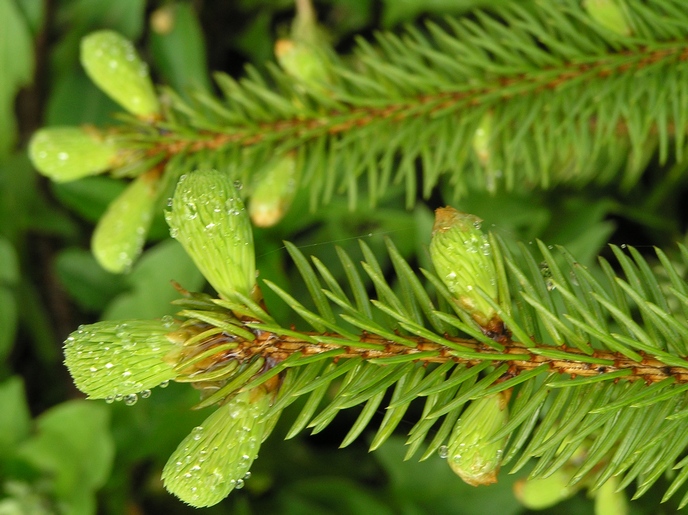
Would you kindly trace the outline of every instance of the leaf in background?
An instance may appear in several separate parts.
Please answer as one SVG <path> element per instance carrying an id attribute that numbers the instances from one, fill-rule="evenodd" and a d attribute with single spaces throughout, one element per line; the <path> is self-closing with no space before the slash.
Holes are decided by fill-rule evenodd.
<path id="1" fill-rule="evenodd" d="M 366 513 L 378 515 L 390 515 L 394 513 L 387 500 L 381 498 L 379 489 L 372 491 L 365 488 L 349 479 L 338 477 L 323 477 L 319 478 L 310 478 L 290 485 L 280 503 L 286 507 L 284 514 L 325 513 L 335 515 L 361 514 Z"/>
<path id="2" fill-rule="evenodd" d="M 39 32 L 44 22 L 45 12 L 46 6 L 44 0 L 19 0 L 17 7 L 21 11 L 26 22 L 33 35 L 36 36 Z"/>
<path id="3" fill-rule="evenodd" d="M 105 211 L 108 205 L 123 192 L 126 187 L 126 182 L 103 176 L 96 176 L 66 183 L 51 183 L 53 192 L 62 204 L 72 209 L 85 219 L 92 222 L 98 221 Z"/>
<path id="4" fill-rule="evenodd" d="M 29 433 L 31 425 L 31 418 L 25 394 L 23 380 L 18 376 L 14 376 L 0 383 L 0 413 L 4 414 L 0 419 L 0 456 L 4 456 L 13 449 L 16 448 L 16 445 L 27 437 Z M 6 414 L 11 414 L 11 416 L 6 416 Z"/>
<path id="5" fill-rule="evenodd" d="M 211 91 L 206 59 L 206 53 L 204 36 L 196 12 L 191 3 L 178 3 L 165 5 L 156 11 L 151 18 L 151 52 L 156 68 L 165 78 L 174 89 L 182 93 L 195 90 Z"/>
<path id="6" fill-rule="evenodd" d="M 171 301 L 180 298 L 180 294 L 171 286 L 171 281 L 176 281 L 183 287 L 191 291 L 197 291 L 204 285 L 204 278 L 184 251 L 180 244 L 173 240 L 166 240 L 144 253 L 126 279 L 132 290 L 121 294 L 112 301 L 103 314 L 103 320 L 156 318 L 179 311 L 179 308 L 170 304 Z"/>
<path id="7" fill-rule="evenodd" d="M 123 111 L 120 107 L 90 81 L 78 64 L 74 63 L 69 72 L 60 76 L 55 82 L 48 100 L 46 110 L 46 125 L 52 126 L 71 125 L 78 125 L 86 123 L 101 125 L 107 124 L 112 125 L 115 121 L 111 114 Z"/>
<path id="8" fill-rule="evenodd" d="M 13 145 L 16 135 L 16 123 L 13 108 L 14 98 L 19 89 L 31 81 L 34 65 L 34 60 L 31 35 L 25 20 L 13 0 L 3 0 L 0 4 L 0 20 L 2 20 L 2 30 L 0 30 L 0 90 L 0 160 L 7 156 Z"/>
<path id="9" fill-rule="evenodd" d="M 58 76 L 79 67 L 78 64 L 81 38 L 89 32 L 103 28 L 115 30 L 131 40 L 139 39 L 143 29 L 143 19 L 145 8 L 145 0 L 120 0 L 116 2 L 109 0 L 77 0 L 72 2 L 59 2 L 55 16 L 59 28 L 63 29 L 63 37 L 55 46 L 52 56 L 52 66 Z"/>
<path id="10" fill-rule="evenodd" d="M 98 264 L 90 251 L 77 248 L 69 248 L 62 251 L 56 258 L 55 265 L 57 274 L 62 284 L 80 308 L 86 312 L 95 312 L 103 310 L 112 299 L 127 288 L 120 275 L 107 272 Z"/>
<path id="11" fill-rule="evenodd" d="M 0 236 L 0 360 L 3 360 L 10 351 L 14 341 L 16 331 L 17 319 L 17 308 L 14 294 L 10 287 L 18 282 L 19 276 L 19 267 L 16 253 L 10 242 L 4 238 Z M 2 431 L 0 428 L 0 442 L 2 437 Z"/>
<path id="12" fill-rule="evenodd" d="M 401 23 L 410 21 L 422 14 L 448 15 L 449 14 L 458 15 L 470 10 L 482 7 L 496 7 L 513 0 L 384 0 L 382 23 L 383 27 L 388 28 Z"/>
<path id="13" fill-rule="evenodd" d="M 266 9 L 257 11 L 256 15 L 247 20 L 241 30 L 235 38 L 234 45 L 242 52 L 249 57 L 250 62 L 262 64 L 271 60 L 275 57 L 273 53 L 274 37 L 272 26 L 272 17 L 270 11 Z"/>
<path id="14" fill-rule="evenodd" d="M 519 475 L 501 474 L 498 484 L 477 488 L 466 484 L 451 471 L 445 459 L 433 457 L 423 462 L 409 461 L 404 462 L 404 457 L 407 450 L 402 437 L 392 437 L 374 454 L 388 474 L 393 497 L 400 506 L 406 508 L 405 513 L 431 513 L 435 515 L 451 514 L 474 515 L 483 515 L 487 513 L 498 513 L 502 515 L 512 515 L 522 511 L 512 493 L 512 486 Z M 415 512 L 410 507 L 417 507 Z"/>
<path id="15" fill-rule="evenodd" d="M 11 350 L 14 342 L 16 332 L 17 320 L 17 308 L 14 296 L 10 289 L 4 286 L 0 285 L 0 360 L 4 360 Z"/>
<path id="16" fill-rule="evenodd" d="M 8 240 L 0 236 L 0 284 L 13 285 L 19 280 L 19 268 L 18 259 L 14 248 Z"/>
<path id="17" fill-rule="evenodd" d="M 378 3 L 371 0 L 340 0 L 333 2 L 332 9 L 328 17 L 322 20 L 327 26 L 328 33 L 336 40 L 363 29 L 369 24 Z"/>
<path id="18" fill-rule="evenodd" d="M 43 413 L 37 420 L 37 434 L 18 448 L 18 456 L 52 479 L 52 488 L 56 496 L 68 506 L 68 513 L 76 515 L 80 514 L 95 513 L 95 501 L 94 492 L 105 483 L 112 467 L 114 455 L 114 445 L 109 428 L 110 413 L 106 405 L 78 400 L 65 402 Z"/>
<path id="19" fill-rule="evenodd" d="M 55 15 L 57 25 L 65 29 L 62 38 L 54 48 L 50 56 L 50 68 L 53 74 L 45 115 L 46 125 L 74 125 L 84 123 L 113 124 L 112 113 L 121 111 L 118 105 L 111 100 L 88 79 L 79 63 L 79 51 L 81 38 L 92 31 L 103 28 L 112 29 L 133 40 L 137 39 L 142 32 L 145 0 L 119 0 L 115 2 L 108 0 L 78 0 L 73 2 L 60 2 Z"/>
<path id="20" fill-rule="evenodd" d="M 578 197 L 573 197 L 566 199 L 550 211 L 555 214 L 552 226 L 544 236 L 547 243 L 551 243 L 565 245 L 570 253 L 581 263 L 587 266 L 593 263 L 596 257 L 615 229 L 615 223 L 604 220 L 612 207 L 612 202 L 607 199 L 590 200 Z"/>

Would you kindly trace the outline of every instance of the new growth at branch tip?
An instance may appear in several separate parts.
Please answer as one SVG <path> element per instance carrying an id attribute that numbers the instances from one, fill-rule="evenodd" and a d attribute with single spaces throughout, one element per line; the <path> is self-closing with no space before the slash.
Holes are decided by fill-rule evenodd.
<path id="1" fill-rule="evenodd" d="M 72 181 L 111 170 L 129 167 L 141 158 L 136 150 L 123 143 L 116 129 L 101 131 L 94 127 L 48 127 L 35 132 L 29 144 L 29 156 L 39 172 L 57 182 Z M 81 40 L 80 60 L 89 78 L 105 93 L 125 109 L 145 123 L 154 122 L 160 118 L 160 105 L 146 65 L 139 57 L 132 42 L 114 31 L 102 30 L 90 34 Z M 141 171 L 131 184 L 110 205 L 106 213 L 99 221 L 92 239 L 93 254 L 101 266 L 109 272 L 118 273 L 127 272 L 141 252 L 148 234 L 160 190 L 159 185 L 162 169 L 152 167 Z"/>
<path id="2" fill-rule="evenodd" d="M 486 296 L 498 303 L 497 273 L 493 259 L 491 245 L 486 234 L 481 231 L 481 219 L 474 215 L 463 213 L 451 207 L 437 208 L 430 246 L 430 255 L 438 276 L 444 283 L 455 299 L 456 304 L 469 315 L 485 333 L 502 333 L 503 323 L 492 305 L 486 300 Z"/>
<path id="3" fill-rule="evenodd" d="M 205 299 L 210 311 L 188 309 L 179 314 L 185 321 L 170 316 L 159 320 L 105 321 L 81 327 L 65 340 L 65 362 L 78 388 L 92 398 L 135 404 L 138 396 L 149 397 L 151 388 L 165 385 L 171 380 L 191 383 L 205 395 L 204 405 L 220 405 L 182 441 L 164 468 L 162 476 L 166 489 L 194 507 L 207 507 L 218 503 L 234 489 L 241 488 L 250 474 L 249 470 L 271 426 L 266 416 L 275 392 L 275 385 L 266 383 L 249 389 L 241 389 L 262 368 L 262 359 L 242 361 L 233 354 L 240 342 L 253 337 L 230 312 L 213 310 L 218 306 Z M 233 300 L 236 294 L 256 300 L 261 298 L 257 287 L 253 238 L 248 214 L 232 181 L 227 174 L 214 170 L 197 170 L 180 178 L 167 217 L 171 233 L 180 242 L 210 283 L 224 299 Z M 194 306 L 202 305 L 206 296 L 197 293 L 197 298 L 187 292 L 186 296 L 197 300 Z M 233 385 L 230 377 L 236 372 L 246 379 Z M 130 188 L 138 188 L 145 175 L 132 183 Z"/>

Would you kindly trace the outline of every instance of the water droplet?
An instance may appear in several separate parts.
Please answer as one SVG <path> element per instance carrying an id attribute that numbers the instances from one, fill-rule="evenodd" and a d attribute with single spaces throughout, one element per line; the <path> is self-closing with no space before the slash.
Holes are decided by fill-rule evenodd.
<path id="1" fill-rule="evenodd" d="M 188 202 L 185 207 L 186 207 L 185 215 L 188 220 L 192 220 L 196 218 L 197 216 L 197 207 L 195 203 L 193 202 Z"/>
<path id="2" fill-rule="evenodd" d="M 242 182 L 238 180 L 235 180 L 233 184 L 236 190 L 241 190 L 243 186 Z"/>
<path id="3" fill-rule="evenodd" d="M 623 243 L 625 244 L 621 244 L 620 247 L 620 248 L 625 249 L 627 248 L 627 244 Z"/>
<path id="4" fill-rule="evenodd" d="M 444 445 L 441 445 L 438 449 L 438 454 L 441 459 L 445 459 L 447 458 L 449 453 L 448 450 L 448 446 Z"/>
<path id="5" fill-rule="evenodd" d="M 247 471 L 244 476 L 243 478 L 245 482 L 247 480 L 251 477 L 251 472 L 249 471 Z"/>
<path id="6" fill-rule="evenodd" d="M 134 405 L 138 401 L 138 397 L 137 394 L 130 394 L 125 397 L 124 396 L 124 401 L 125 405 L 130 406 Z"/>
<path id="7" fill-rule="evenodd" d="M 140 392 L 140 394 L 141 398 L 146 399 L 144 398 L 149 398 L 151 395 L 151 390 L 147 389 Z"/>
<path id="8" fill-rule="evenodd" d="M 543 260 L 539 265 L 540 272 L 543 278 L 548 278 L 552 276 L 552 273 L 550 268 L 547 262 Z"/>
<path id="9" fill-rule="evenodd" d="M 115 398 L 115 397 L 111 395 L 105 398 L 105 402 L 108 404 L 112 404 L 114 402 Z"/>
<path id="10" fill-rule="evenodd" d="M 159 387 L 162 388 L 167 388 L 169 385 L 169 380 L 167 380 L 160 383 Z"/>
<path id="11" fill-rule="evenodd" d="M 196 426 L 192 431 L 193 436 L 193 440 L 197 441 L 201 439 L 203 428 L 202 426 Z"/>
<path id="12" fill-rule="evenodd" d="M 245 483 L 243 479 L 238 479 L 236 482 L 235 488 L 237 489 L 241 489 L 244 487 Z"/>

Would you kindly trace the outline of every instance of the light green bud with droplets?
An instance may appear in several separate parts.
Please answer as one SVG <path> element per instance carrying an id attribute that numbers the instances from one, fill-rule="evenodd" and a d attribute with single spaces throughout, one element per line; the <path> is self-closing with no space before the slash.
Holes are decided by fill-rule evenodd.
<path id="1" fill-rule="evenodd" d="M 458 420 L 450 437 L 447 449 L 447 460 L 451 469 L 467 483 L 474 486 L 491 484 L 497 482 L 497 474 L 501 464 L 504 447 L 507 440 L 506 436 L 496 441 L 492 441 L 493 437 L 508 421 L 508 410 L 507 406 L 509 394 L 501 392 L 472 401 Z"/>
<path id="2" fill-rule="evenodd" d="M 230 300 L 236 292 L 250 297 L 257 293 L 254 244 L 252 230 L 248 214 L 233 182 L 227 174 L 214 170 L 199 170 L 180 177 L 172 202 L 171 211 L 165 213 L 171 235 L 180 242 L 204 276 L 222 297 Z"/>
<path id="3" fill-rule="evenodd" d="M 270 227 L 279 222 L 288 210 L 296 193 L 297 185 L 296 161 L 294 155 L 288 154 L 269 165 L 263 174 L 257 177 L 258 182 L 251 194 L 248 207 L 251 220 L 257 227 Z"/>
<path id="4" fill-rule="evenodd" d="M 171 318 L 160 320 L 102 321 L 97 323 L 80 327 L 66 339 L 64 349 L 65 363 L 78 389 L 94 399 L 113 399 L 137 394 L 175 378 L 177 374 L 172 365 L 165 361 L 164 357 L 177 347 L 165 335 L 178 328 L 178 324 Z"/>
<path id="5" fill-rule="evenodd" d="M 101 137 L 95 129 L 89 130 L 78 127 L 47 127 L 34 133 L 29 143 L 28 150 L 29 156 L 33 164 L 39 172 L 57 182 L 65 182 L 100 173 L 112 167 L 115 163 L 117 152 L 116 146 L 110 141 Z"/>
<path id="6" fill-rule="evenodd" d="M 491 247 L 487 237 L 480 229 L 481 220 L 473 215 L 462 213 L 450 207 L 437 209 L 430 247 L 431 258 L 438 275 L 456 299 L 458 305 L 468 313 L 483 328 L 489 327 L 496 317 L 496 312 L 478 292 L 476 288 L 482 289 L 490 298 L 497 301 L 496 271 L 492 256 Z"/>
<path id="7" fill-rule="evenodd" d="M 80 56 L 81 62 L 87 74 L 99 88 L 129 112 L 143 118 L 154 118 L 160 110 L 158 99 L 149 76 L 148 67 L 140 58 L 136 51 L 132 42 L 117 32 L 109 30 L 101 30 L 90 34 L 82 39 Z"/>
<path id="8" fill-rule="evenodd" d="M 214 505 L 221 501 L 235 488 L 241 488 L 249 470 L 258 453 L 260 445 L 266 436 L 266 423 L 264 416 L 270 406 L 269 397 L 259 388 L 248 392 L 242 392 L 220 407 L 182 441 L 167 462 L 163 470 L 162 477 L 165 487 L 184 502 L 196 507 L 206 507 Z"/>
<path id="9" fill-rule="evenodd" d="M 129 270 L 134 262 L 141 252 L 153 217 L 156 204 L 158 187 L 158 173 L 148 173 L 140 176 L 130 183 L 127 187 L 109 206 L 106 212 L 100 219 L 93 234 L 91 244 L 92 251 L 96 259 L 103 268 L 114 273 L 121 273 Z"/>
<path id="10" fill-rule="evenodd" d="M 604 27 L 619 35 L 628 36 L 632 35 L 632 30 L 628 23 L 626 15 L 624 11 L 625 7 L 616 0 L 584 0 L 583 5 L 585 9 L 592 19 Z"/>

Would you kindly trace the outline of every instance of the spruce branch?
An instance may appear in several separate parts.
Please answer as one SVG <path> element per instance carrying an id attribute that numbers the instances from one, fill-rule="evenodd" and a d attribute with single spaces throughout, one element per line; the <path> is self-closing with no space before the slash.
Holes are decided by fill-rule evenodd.
<path id="1" fill-rule="evenodd" d="M 478 12 L 475 20 L 447 20 L 444 25 L 429 23 L 425 31 L 409 29 L 406 35 L 378 34 L 375 47 L 361 40 L 352 65 L 336 60 L 330 63 L 333 78 L 326 91 L 303 90 L 280 71 L 271 67 L 269 80 L 249 70 L 249 77 L 239 82 L 223 75 L 216 77 L 227 98 L 206 115 L 201 112 L 212 101 L 198 99 L 198 105 L 172 104 L 178 114 L 177 123 L 197 129 L 192 138 L 170 126 L 166 138 L 151 145 L 148 154 L 164 159 L 182 153 L 214 152 L 244 161 L 241 168 L 252 169 L 252 155 L 262 156 L 269 148 L 281 152 L 299 149 L 300 167 L 309 170 L 327 148 L 330 173 L 337 174 L 335 188 L 351 189 L 347 177 L 369 173 L 369 195 L 374 199 L 392 179 L 408 183 L 410 201 L 417 186 L 410 175 L 416 158 L 422 161 L 424 177 L 423 190 L 427 196 L 442 174 L 448 173 L 459 194 L 474 178 L 463 170 L 471 161 L 481 184 L 490 186 L 494 173 L 503 173 L 507 189 L 523 182 L 545 186 L 566 180 L 609 182 L 616 170 L 599 175 L 597 161 L 610 158 L 620 166 L 630 150 L 623 182 L 628 187 L 634 183 L 647 158 L 659 145 L 662 162 L 668 159 L 670 139 L 674 139 L 676 160 L 682 160 L 685 127 L 685 101 L 686 33 L 680 22 L 670 23 L 667 16 L 686 16 L 673 1 L 657 0 L 643 9 L 630 9 L 636 33 L 627 37 L 603 28 L 574 2 L 510 5 L 492 14 Z M 489 139 L 489 167 L 481 166 L 470 144 L 485 115 L 495 119 Z M 329 190 L 319 173 L 305 174 L 304 182 L 316 197 Z M 659 19 L 671 25 L 672 31 L 652 33 L 650 22 Z M 403 156 L 399 170 L 390 170 L 397 152 Z M 380 172 L 372 171 L 371 162 L 383 166 Z M 258 149 L 250 152 L 237 152 L 236 147 Z"/>
<path id="2" fill-rule="evenodd" d="M 364 260 L 341 284 L 321 261 L 308 259 L 292 245 L 286 246 L 311 293 L 315 312 L 267 279 L 263 281 L 313 329 L 285 327 L 269 315 L 269 309 L 239 290 L 227 300 L 187 292 L 179 301 L 179 320 L 163 322 L 171 328 L 159 366 L 166 378 L 191 383 L 203 393 L 198 408 L 229 403 L 253 393 L 272 400 L 250 418 L 265 438 L 270 432 L 264 421 L 275 420 L 285 408 L 304 395 L 309 398 L 287 436 L 291 437 L 309 426 L 316 433 L 326 428 L 341 410 L 364 405 L 342 445 L 352 443 L 368 426 L 390 389 L 394 391 L 370 448 L 378 448 L 393 433 L 412 403 L 424 402 L 423 412 L 408 435 L 408 458 L 422 450 L 422 460 L 447 447 L 454 468 L 473 483 L 493 482 L 499 467 L 510 463 L 513 472 L 535 458 L 536 462 L 531 478 L 544 478 L 563 470 L 572 486 L 579 483 L 595 490 L 614 475 L 624 487 L 635 480 L 641 496 L 665 470 L 686 465 L 678 460 L 686 448 L 688 365 L 685 357 L 687 285 L 672 262 L 659 250 L 657 254 L 671 285 L 662 282 L 638 251 L 613 248 L 622 276 L 606 261 L 600 260 L 605 276 L 598 278 L 560 247 L 556 253 L 540 242 L 537 251 L 523 245 L 517 254 L 497 238 L 490 237 L 490 255 L 500 292 L 511 291 L 511 299 L 490 297 L 477 283 L 460 295 L 480 295 L 504 323 L 483 326 L 443 279 L 426 270 L 419 276 L 401 257 L 390 240 L 387 244 L 395 272 L 393 283 L 381 275 L 379 262 L 362 241 Z M 166 467 L 174 491 L 188 502 L 215 503 L 229 491 L 203 492 L 205 475 L 190 464 Z M 491 398 L 500 401 L 489 438 L 473 432 L 487 424 L 471 406 Z M 83 386 L 97 385 L 97 397 L 111 396 L 118 377 L 91 372 Z M 87 328 L 73 334 L 67 344 L 67 356 L 83 356 L 95 342 L 79 336 L 94 332 Z M 443 238 L 456 229 L 468 234 L 466 246 L 471 247 L 474 224 L 449 223 L 440 216 Z M 102 321 L 98 332 L 131 341 L 122 329 L 145 326 L 139 322 L 110 327 Z M 468 462 L 459 456 L 457 438 L 473 448 Z M 678 474 L 666 495 L 672 495 L 688 478 L 688 474 Z M 377 294 L 372 298 L 359 289 L 367 275 Z M 78 378 L 89 362 L 67 361 Z M 459 259 L 480 261 L 486 256 L 459 250 Z M 238 464 L 228 472 L 235 480 L 247 471 Z M 171 472 L 190 470 L 189 482 Z M 336 386 L 336 395 L 325 402 L 324 393 Z M 688 264 L 688 250 L 680 248 L 684 266 Z M 126 353 L 120 353 L 121 368 L 127 365 Z M 342 264 L 352 259 L 340 250 Z M 115 340 L 107 348 L 124 348 Z"/>
<path id="3" fill-rule="evenodd" d="M 378 448 L 391 436 L 413 403 L 424 405 L 408 437 L 408 456 L 445 453 L 459 474 L 478 484 L 493 481 L 500 466 L 518 470 L 534 459 L 533 480 L 555 479 L 595 490 L 635 482 L 640 496 L 672 467 L 678 470 L 665 498 L 675 494 L 688 479 L 688 460 L 681 459 L 688 445 L 688 286 L 673 261 L 658 249 L 663 278 L 637 250 L 612 247 L 615 263 L 600 259 L 598 269 L 586 270 L 564 248 L 509 246 L 494 235 L 482 235 L 477 219 L 451 212 L 436 224 L 430 251 L 435 270 L 416 272 L 389 240 L 387 247 L 394 274 L 386 274 L 372 250 L 361 242 L 364 261 L 357 267 L 343 249 L 336 250 L 347 280 L 338 280 L 329 263 L 308 259 L 292 244 L 285 245 L 309 292 L 312 308 L 267 278 L 261 282 L 304 321 L 304 327 L 274 319 L 257 286 L 251 224 L 233 179 L 241 179 L 250 198 L 275 168 L 289 178 L 267 202 L 277 220 L 288 207 L 296 182 L 310 191 L 313 206 L 345 191 L 354 207 L 361 189 L 373 204 L 392 182 L 404 183 L 409 205 L 445 180 L 458 196 L 472 185 L 509 188 L 618 181 L 628 189 L 658 148 L 661 162 L 683 161 L 688 104 L 688 15 L 679 0 L 628 0 L 610 21 L 591 11 L 593 2 L 524 2 L 407 30 L 403 35 L 379 34 L 374 45 L 363 40 L 350 60 L 306 49 L 261 74 L 249 67 L 245 80 L 216 75 L 223 99 L 196 92 L 188 102 L 169 89 L 157 98 L 131 45 L 113 33 L 101 34 L 114 67 L 82 54 L 99 84 L 133 113 L 114 129 L 42 133 L 33 143 L 35 164 L 60 180 L 110 169 L 115 176 L 132 177 L 139 210 L 125 209 L 129 197 L 119 197 L 111 213 L 130 215 L 124 231 L 106 222 L 104 262 L 116 271 L 127 267 L 140 251 L 152 206 L 175 186 L 169 225 L 221 298 L 184 292 L 176 320 L 103 322 L 75 331 L 66 342 L 66 362 L 80 389 L 94 398 L 131 398 L 169 380 L 190 383 L 202 392 L 198 408 L 219 405 L 202 430 L 191 433 L 165 468 L 166 485 L 184 500 L 199 507 L 217 503 L 240 483 L 281 412 L 299 398 L 308 397 L 287 437 L 306 429 L 324 431 L 342 409 L 364 406 L 342 443 L 348 446 L 370 425 L 376 411 L 392 393 L 370 449 Z M 130 106 L 111 82 L 129 84 L 143 100 Z M 68 145 L 70 161 L 82 152 L 89 160 L 66 170 L 61 145 Z M 211 472 L 201 463 L 215 442 Z M 460 443 L 472 446 L 469 458 L 459 456 Z M 680 246 L 682 266 L 688 266 L 688 250 Z M 422 164 L 422 184 L 417 183 L 417 163 Z"/>
<path id="4" fill-rule="evenodd" d="M 512 3 L 498 9 L 476 12 L 472 18 L 448 19 L 441 23 L 430 22 L 422 29 L 410 27 L 403 34 L 379 33 L 374 44 L 361 40 L 352 58 L 346 60 L 326 52 L 327 59 L 318 59 L 328 79 L 313 86 L 270 64 L 266 75 L 250 68 L 240 81 L 219 73 L 215 78 L 224 98 L 218 99 L 199 92 L 188 102 L 169 89 L 162 90 L 161 114 L 149 119 L 130 119 L 122 126 L 107 132 L 127 154 L 126 165 L 112 170 L 117 176 L 136 176 L 157 163 L 166 164 L 173 183 L 182 172 L 200 166 L 221 168 L 246 184 L 249 196 L 267 161 L 295 152 L 300 186 L 310 190 L 313 205 L 330 200 L 336 192 L 346 192 L 354 205 L 361 189 L 373 204 L 392 182 L 405 184 L 408 205 L 412 205 L 420 188 L 426 197 L 444 177 L 459 196 L 470 186 L 511 189 L 525 185 L 546 187 L 566 181 L 581 185 L 619 180 L 625 189 L 635 184 L 647 161 L 658 148 L 661 163 L 684 160 L 688 92 L 685 79 L 688 63 L 688 15 L 679 0 L 625 1 L 623 10 L 630 32 L 610 30 L 575 0 Z M 422 163 L 422 185 L 416 179 L 416 162 Z"/>

